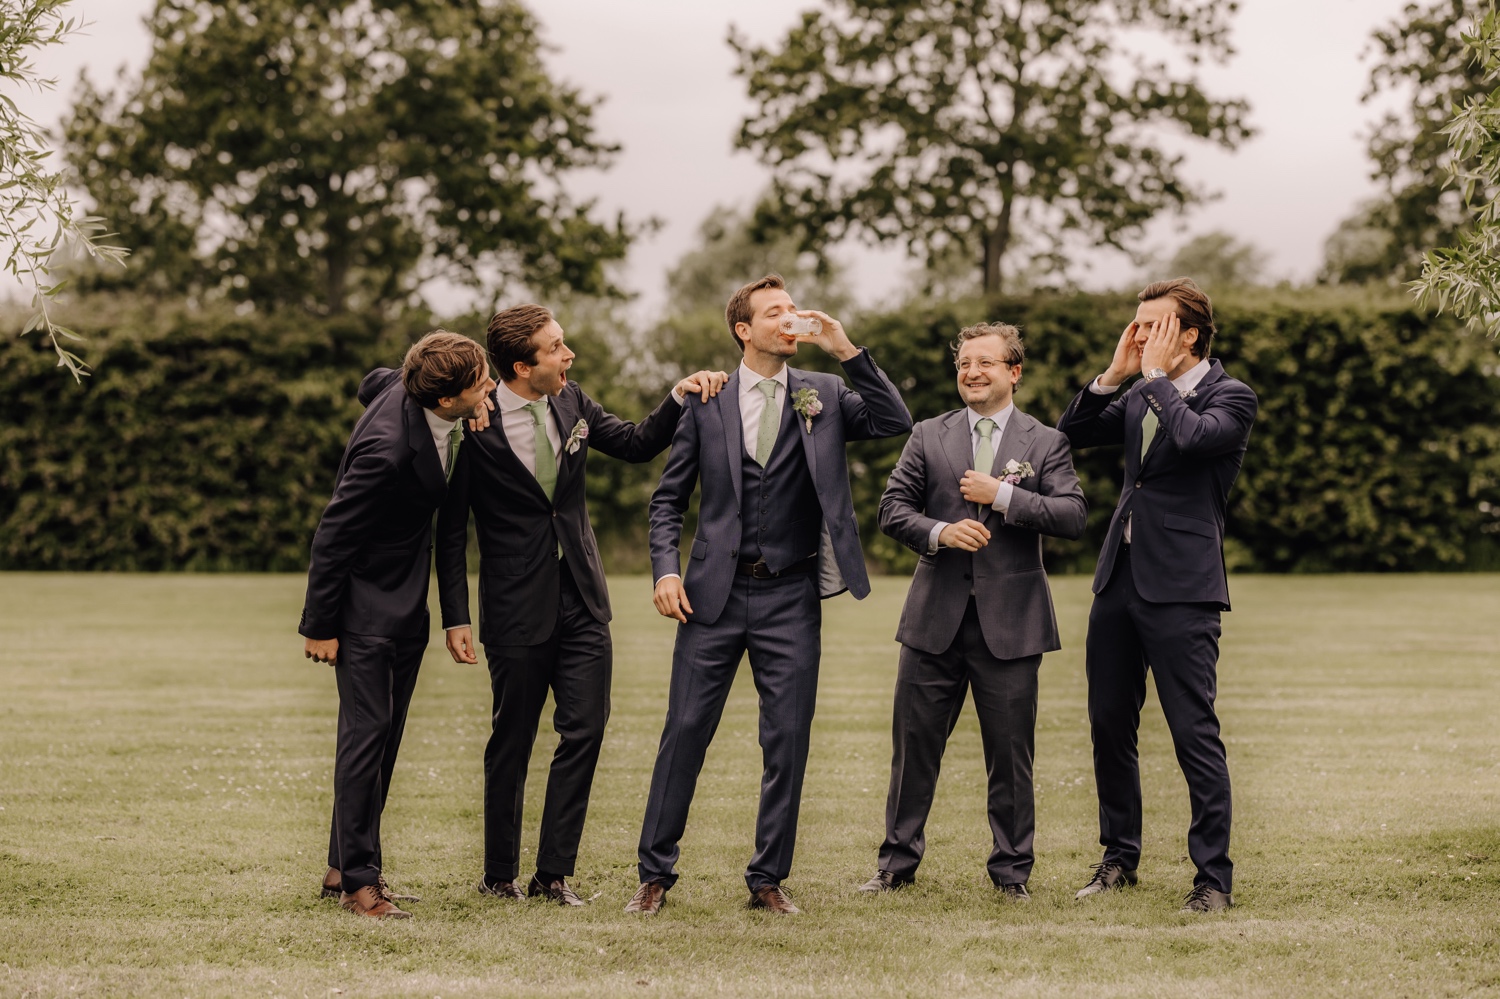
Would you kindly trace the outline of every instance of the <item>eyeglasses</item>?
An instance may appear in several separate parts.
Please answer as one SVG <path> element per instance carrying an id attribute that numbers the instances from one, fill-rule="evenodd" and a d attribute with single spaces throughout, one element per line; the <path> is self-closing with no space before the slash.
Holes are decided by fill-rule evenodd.
<path id="1" fill-rule="evenodd" d="M 1003 366 L 1012 366 L 1012 362 L 985 356 L 976 359 L 966 358 L 955 361 L 955 367 L 958 372 L 963 373 L 967 372 L 976 365 L 980 372 L 989 372 Z"/>

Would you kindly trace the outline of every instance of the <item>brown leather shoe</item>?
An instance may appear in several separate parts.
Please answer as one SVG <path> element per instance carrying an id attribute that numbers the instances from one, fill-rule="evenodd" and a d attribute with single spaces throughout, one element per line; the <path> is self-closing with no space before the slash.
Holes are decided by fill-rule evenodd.
<path id="1" fill-rule="evenodd" d="M 321 898 L 338 898 L 342 893 L 342 886 L 341 873 L 336 869 L 330 867 L 325 874 L 321 888 Z M 378 885 L 393 901 L 404 902 L 421 902 L 421 897 L 415 895 L 392 892 L 382 874 L 378 880 Z"/>
<path id="2" fill-rule="evenodd" d="M 583 901 L 566 883 L 564 879 L 557 879 L 545 885 L 534 876 L 528 884 L 526 892 L 527 897 L 543 896 L 549 901 L 567 907 L 580 907 L 586 905 Z"/>
<path id="3" fill-rule="evenodd" d="M 504 881 L 492 882 L 487 877 L 483 877 L 477 886 L 477 890 L 480 894 L 503 899 L 525 900 L 527 893 L 514 881 Z"/>
<path id="4" fill-rule="evenodd" d="M 628 913 L 638 913 L 644 915 L 655 915 L 662 909 L 667 888 L 661 884 L 656 882 L 646 882 L 641 884 L 623 910 Z"/>
<path id="5" fill-rule="evenodd" d="M 377 919 L 392 918 L 402 919 L 410 918 L 410 914 L 398 908 L 387 893 L 377 885 L 363 887 L 352 893 L 341 893 L 340 904 L 347 910 L 359 915 Z"/>
<path id="6" fill-rule="evenodd" d="M 380 875 L 378 881 L 379 886 L 386 895 L 393 900 L 399 902 L 421 902 L 421 897 L 411 894 L 405 894 L 392 891 L 383 875 Z"/>
<path id="7" fill-rule="evenodd" d="M 752 891 L 748 904 L 750 909 L 762 909 L 779 914 L 786 915 L 800 914 L 801 910 L 792 901 L 788 892 L 781 885 L 767 885 Z"/>

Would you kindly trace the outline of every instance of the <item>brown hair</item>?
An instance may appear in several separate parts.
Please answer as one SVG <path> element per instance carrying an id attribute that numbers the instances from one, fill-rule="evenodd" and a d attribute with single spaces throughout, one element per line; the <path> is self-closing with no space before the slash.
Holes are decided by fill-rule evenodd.
<path id="1" fill-rule="evenodd" d="M 757 291 L 767 289 L 785 289 L 785 280 L 778 274 L 772 273 L 746 284 L 736 291 L 729 301 L 725 313 L 730 333 L 737 347 L 743 352 L 746 344 L 735 331 L 739 323 L 750 323 L 754 316 L 750 301 L 752 294 Z"/>
<path id="2" fill-rule="evenodd" d="M 468 337 L 439 328 L 425 335 L 408 350 L 403 360 L 402 379 L 406 392 L 424 409 L 436 409 L 441 398 L 454 398 L 471 388 L 486 376 L 487 362 L 483 346 Z"/>
<path id="3" fill-rule="evenodd" d="M 1005 346 L 1007 364 L 1018 365 L 1023 363 L 1025 350 L 1020 330 L 1015 326 L 1003 323 L 982 323 L 962 329 L 954 342 L 950 345 L 956 362 L 961 346 L 967 341 L 981 337 L 993 335 L 1001 338 Z"/>
<path id="4" fill-rule="evenodd" d="M 1176 313 L 1184 330 L 1197 328 L 1198 336 L 1191 348 L 1193 355 L 1201 359 L 1210 356 L 1212 342 L 1216 332 L 1211 300 L 1192 279 L 1184 277 L 1156 282 L 1149 285 L 1138 294 L 1138 300 L 1142 303 L 1170 297 L 1177 303 Z"/>
<path id="5" fill-rule="evenodd" d="M 535 304 L 522 304 L 497 312 L 489 322 L 487 329 L 487 342 L 489 353 L 501 379 L 506 382 L 514 381 L 518 377 L 515 367 L 516 362 L 534 366 L 537 361 L 537 347 L 532 340 L 532 336 L 555 318 L 549 309 Z"/>

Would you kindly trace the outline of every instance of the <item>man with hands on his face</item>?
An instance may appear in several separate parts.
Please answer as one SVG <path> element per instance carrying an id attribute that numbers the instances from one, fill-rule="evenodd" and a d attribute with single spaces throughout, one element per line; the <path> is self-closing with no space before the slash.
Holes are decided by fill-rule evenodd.
<path id="1" fill-rule="evenodd" d="M 753 854 L 746 871 L 750 907 L 788 915 L 799 911 L 781 884 L 791 868 L 822 646 L 820 599 L 847 590 L 862 599 L 870 589 L 857 531 L 845 455 L 845 441 L 900 435 L 911 428 L 910 416 L 896 389 L 863 348 L 855 347 L 839 323 L 823 313 L 797 310 L 779 275 L 768 275 L 739 289 L 726 306 L 726 324 L 744 359 L 719 395 L 705 403 L 689 402 L 679 421 L 666 468 L 650 505 L 650 538 L 657 612 L 678 622 L 665 720 L 638 846 L 640 886 L 625 911 L 655 914 L 678 876 L 675 867 L 695 785 L 740 660 L 747 652 L 760 703 L 760 738 L 764 767 Z M 781 320 L 791 315 L 818 318 L 822 329 L 807 340 L 839 360 L 852 389 L 838 376 L 789 368 L 800 342 L 781 333 Z M 683 519 L 695 488 L 700 490 L 699 518 L 685 573 L 679 556 Z"/>
<path id="2" fill-rule="evenodd" d="M 435 330 L 407 351 L 401 370 L 378 369 L 365 377 L 358 395 L 367 408 L 350 437 L 339 468 L 334 492 L 312 540 L 306 599 L 299 628 L 308 658 L 333 664 L 339 697 L 333 814 L 323 897 L 338 896 L 345 909 L 371 918 L 408 917 L 395 903 L 416 898 L 391 894 L 382 873 L 380 822 L 402 736 L 407 711 L 427 641 L 432 517 L 447 492 L 463 442 L 462 420 L 484 415 L 484 401 L 494 386 L 482 346 L 461 334 Z"/>
<path id="3" fill-rule="evenodd" d="M 649 416 L 636 425 L 609 414 L 568 376 L 575 356 L 552 312 L 539 305 L 521 305 L 498 312 L 488 326 L 488 349 L 501 381 L 491 399 L 494 425 L 463 451 L 437 525 L 437 571 L 447 646 L 456 662 L 478 662 L 470 622 L 466 548 L 470 511 L 478 534 L 480 631 L 493 692 L 493 728 L 484 755 L 484 873 L 477 890 L 490 897 L 515 900 L 537 895 L 564 907 L 584 904 L 565 880 L 573 874 L 610 705 L 612 669 L 611 612 L 605 576 L 585 504 L 586 462 L 591 449 L 631 463 L 648 461 L 668 446 L 688 396 L 707 401 L 725 384 L 726 373 L 701 371 L 680 381 Z M 555 700 L 553 723 L 559 737 L 547 783 L 534 876 L 523 886 L 519 881 L 524 792 L 529 760 L 549 689 Z"/>
<path id="4" fill-rule="evenodd" d="M 1021 377 L 1025 346 L 1016 327 L 997 323 L 966 327 L 954 343 L 958 392 L 966 407 L 917 423 L 890 478 L 880 506 L 881 530 L 921 554 L 895 636 L 901 645 L 894 703 L 892 768 L 878 871 L 860 891 L 889 892 L 912 882 L 925 850 L 924 830 L 946 745 L 971 687 L 979 721 L 988 781 L 987 809 L 993 844 L 986 868 L 995 888 L 1010 900 L 1029 900 L 1026 884 L 1033 864 L 1034 800 L 1032 773 L 1039 667 L 1043 654 L 1061 647 L 1042 555 L 1042 535 L 1078 538 L 1085 528 L 1087 510 L 1065 436 L 1014 407 L 1013 392 Z"/>
<path id="5" fill-rule="evenodd" d="M 1121 336 L 1108 368 L 1076 396 L 1057 424 L 1075 447 L 1124 445 L 1124 485 L 1097 565 L 1086 647 L 1088 695 L 1103 857 L 1079 899 L 1135 884 L 1141 852 L 1142 811 L 1137 736 L 1147 671 L 1152 674 L 1192 800 L 1188 850 L 1197 872 L 1183 911 L 1208 912 L 1232 906 L 1232 864 L 1229 857 L 1231 798 L 1227 760 L 1214 707 L 1221 612 L 1230 608 L 1222 546 L 1228 494 L 1241 466 L 1258 406 L 1254 392 L 1209 358 L 1215 327 L 1210 299 L 1188 278 L 1153 283 L 1140 293 L 1137 314 Z M 1116 399 L 1123 382 L 1139 373 L 1141 380 Z"/>

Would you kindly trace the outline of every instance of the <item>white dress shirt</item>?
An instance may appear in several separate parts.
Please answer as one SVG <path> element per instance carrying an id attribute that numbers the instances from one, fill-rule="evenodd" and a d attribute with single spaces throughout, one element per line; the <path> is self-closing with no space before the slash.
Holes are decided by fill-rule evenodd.
<path id="1" fill-rule="evenodd" d="M 991 433 L 992 457 L 998 459 L 1000 442 L 1015 407 L 1012 401 L 999 411 L 987 417 L 980 414 L 970 407 L 965 410 L 971 434 L 971 458 L 977 455 L 982 437 L 978 430 L 978 423 L 984 419 L 994 420 L 995 426 Z M 1002 481 L 998 484 L 996 496 L 991 507 L 1003 515 L 1007 512 L 1013 493 L 1014 485 Z M 942 530 L 949 526 L 949 522 L 936 523 L 929 535 L 927 554 L 933 554 L 941 547 L 938 540 Z M 993 474 L 993 465 L 991 469 L 975 469 L 986 474 Z"/>
<path id="2" fill-rule="evenodd" d="M 1191 393 L 1206 375 L 1211 367 L 1209 360 L 1205 357 L 1183 374 L 1171 380 L 1173 387 L 1184 397 Z M 1121 386 L 1106 387 L 1100 386 L 1098 376 L 1094 381 L 1090 383 L 1089 390 L 1095 394 L 1108 395 L 1118 390 Z M 1122 536 L 1125 544 L 1131 544 L 1131 520 L 1127 517 Z"/>
<path id="3" fill-rule="evenodd" d="M 458 421 L 447 421 L 437 416 L 434 411 L 424 408 L 423 413 L 437 449 L 441 466 L 445 475 L 448 473 L 449 449 L 449 436 Z"/>
<path id="4" fill-rule="evenodd" d="M 743 442 L 748 455 L 753 459 L 755 455 L 761 419 L 766 407 L 766 397 L 759 385 L 766 378 L 752 370 L 742 361 L 738 369 L 740 381 L 738 390 Z M 779 372 L 771 379 L 777 383 L 776 397 L 778 405 L 778 415 L 784 413 L 788 400 L 788 371 L 783 365 Z"/>
<path id="5" fill-rule="evenodd" d="M 501 425 L 510 447 L 522 464 L 535 476 L 536 469 L 535 420 L 529 407 L 533 403 L 510 389 L 506 383 L 502 382 L 497 387 L 497 395 Z M 552 396 L 545 396 L 547 403 L 544 425 L 553 453 L 554 461 L 560 463 L 563 440 L 554 417 Z"/>

